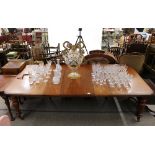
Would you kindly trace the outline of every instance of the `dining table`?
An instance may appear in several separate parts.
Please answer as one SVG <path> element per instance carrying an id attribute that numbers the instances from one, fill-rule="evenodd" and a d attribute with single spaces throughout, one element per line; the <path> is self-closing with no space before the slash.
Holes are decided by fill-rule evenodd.
<path id="1" fill-rule="evenodd" d="M 51 97 L 55 96 L 60 97 L 101 97 L 99 96 L 108 97 L 137 97 L 136 112 L 136 120 L 139 121 L 143 113 L 145 106 L 147 102 L 147 97 L 153 95 L 153 91 L 140 75 L 132 68 L 128 66 L 127 69 L 128 74 L 132 76 L 131 86 L 127 89 L 123 87 L 122 88 L 114 87 L 110 87 L 108 83 L 101 85 L 97 85 L 92 79 L 92 64 L 84 64 L 79 67 L 77 71 L 80 75 L 80 77 L 76 79 L 72 79 L 67 76 L 70 72 L 70 68 L 66 65 L 65 64 L 61 65 L 62 68 L 60 81 L 57 85 L 52 82 L 53 75 L 54 77 L 55 64 L 51 64 L 51 72 L 49 77 L 48 80 L 44 81 L 40 81 L 39 83 L 35 83 L 31 84 L 30 82 L 30 78 L 29 71 L 32 70 L 32 69 L 34 65 L 27 65 L 23 71 L 16 76 L 7 86 L 4 91 L 4 93 L 8 98 L 12 96 L 19 97 Z M 116 64 L 101 64 L 104 66 L 111 66 Z M 21 115 L 21 112 L 19 112 L 19 115 Z M 18 104 L 19 106 L 19 101 Z"/>

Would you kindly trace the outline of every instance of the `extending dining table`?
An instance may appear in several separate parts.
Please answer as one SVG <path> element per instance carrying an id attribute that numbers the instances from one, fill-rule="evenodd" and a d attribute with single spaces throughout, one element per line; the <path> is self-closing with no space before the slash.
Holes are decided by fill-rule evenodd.
<path id="1" fill-rule="evenodd" d="M 4 92 L 7 97 L 14 96 L 18 97 L 33 96 L 37 97 L 39 96 L 43 96 L 47 97 L 48 96 L 53 97 L 51 96 L 64 97 L 93 97 L 97 96 L 112 97 L 124 96 L 131 97 L 137 97 L 138 101 L 137 106 L 137 111 L 136 113 L 137 121 L 140 121 L 140 119 L 144 110 L 146 102 L 147 102 L 147 97 L 153 94 L 153 91 L 137 72 L 132 68 L 130 67 L 127 68 L 128 73 L 132 75 L 131 87 L 127 89 L 125 88 L 110 87 L 108 84 L 100 85 L 99 86 L 95 84 L 92 80 L 92 65 L 90 64 L 83 64 L 85 65 L 81 65 L 78 69 L 78 72 L 81 76 L 77 79 L 71 79 L 66 76 L 70 73 L 70 69 L 67 65 L 62 65 L 62 70 L 61 79 L 59 84 L 54 84 L 52 83 L 53 71 L 51 73 L 50 77 L 47 82 L 43 82 L 32 84 L 29 83 L 29 79 L 28 70 L 33 67 L 31 66 L 33 65 L 27 65 L 23 71 L 19 74 L 18 74 L 16 78 L 12 80 L 9 84 L 5 89 Z M 53 63 L 51 66 L 52 70 L 55 69 L 55 65 Z M 111 64 L 104 64 L 107 65 L 113 65 Z"/>

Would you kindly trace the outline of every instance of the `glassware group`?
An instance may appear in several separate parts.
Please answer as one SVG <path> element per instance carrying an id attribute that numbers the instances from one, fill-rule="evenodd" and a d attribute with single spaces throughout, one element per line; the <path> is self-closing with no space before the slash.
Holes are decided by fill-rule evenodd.
<path id="1" fill-rule="evenodd" d="M 131 87 L 132 81 L 133 76 L 132 75 L 128 73 L 126 65 L 117 65 L 119 64 L 111 65 L 106 65 L 96 64 L 92 64 L 92 80 L 96 85 L 100 85 L 100 86 L 104 85 L 108 85 L 110 87 L 123 88 L 121 87 L 128 89 Z"/>
<path id="2" fill-rule="evenodd" d="M 49 60 L 45 66 L 44 63 L 39 63 L 39 65 L 32 65 L 31 68 L 28 69 L 29 79 L 29 83 L 30 85 L 34 84 L 38 84 L 42 82 L 44 83 L 48 82 L 49 79 L 52 78 L 52 83 L 54 84 L 58 84 L 60 83 L 61 75 L 61 70 L 62 70 L 61 66 L 59 62 L 61 61 L 58 58 L 57 63 L 55 69 L 53 69 L 53 77 L 51 76 L 52 74 L 51 60 L 50 62 Z"/>

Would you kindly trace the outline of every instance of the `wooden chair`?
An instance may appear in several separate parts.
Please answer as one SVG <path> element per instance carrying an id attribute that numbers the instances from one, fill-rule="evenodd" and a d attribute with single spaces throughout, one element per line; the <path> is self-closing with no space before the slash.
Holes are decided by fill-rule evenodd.
<path id="1" fill-rule="evenodd" d="M 136 53 L 137 54 L 124 54 L 120 56 L 119 61 L 120 64 L 125 64 L 133 68 L 139 73 L 141 73 L 141 71 L 142 71 L 145 59 L 145 55 Z"/>
<path id="2" fill-rule="evenodd" d="M 101 53 L 93 53 L 95 54 L 90 54 L 85 56 L 84 59 L 84 63 L 88 64 L 95 63 L 111 64 L 113 64 L 118 63 L 116 61 L 112 56 Z"/>
<path id="3" fill-rule="evenodd" d="M 138 43 L 134 42 L 134 43 L 127 44 L 126 49 L 126 53 L 130 53 L 137 52 L 145 54 L 146 53 L 147 45 L 146 43 Z"/>
<path id="4" fill-rule="evenodd" d="M 126 64 L 126 65 L 131 67 L 137 71 L 137 73 L 141 74 L 140 73 L 142 72 L 145 59 L 145 55 L 137 53 L 135 54 L 124 54 L 120 56 L 119 61 L 120 64 Z M 136 103 L 138 102 L 137 98 L 133 97 L 129 97 L 128 99 L 134 101 Z"/>
<path id="5" fill-rule="evenodd" d="M 120 54 L 121 56 L 121 48 L 119 47 L 110 47 L 110 52 L 114 54 L 113 55 L 117 58 L 118 61 Z"/>
<path id="6" fill-rule="evenodd" d="M 150 40 L 150 44 L 155 44 L 155 33 L 152 33 Z"/>
<path id="7" fill-rule="evenodd" d="M 140 34 L 133 34 L 132 33 L 134 42 L 143 42 L 143 36 Z"/>
<path id="8" fill-rule="evenodd" d="M 89 54 L 99 53 L 100 54 L 101 53 L 102 54 L 106 51 L 102 50 L 100 50 L 96 49 L 98 50 L 93 50 L 89 51 Z"/>
<path id="9" fill-rule="evenodd" d="M 150 72 L 155 73 L 155 44 L 151 44 L 147 46 L 146 53 L 145 65 L 146 69 Z"/>
<path id="10" fill-rule="evenodd" d="M 59 58 L 60 58 L 61 53 L 60 49 L 60 45 L 58 42 L 58 45 L 54 47 L 55 46 L 49 46 L 43 47 L 43 54 L 42 52 L 43 55 L 42 56 L 45 62 L 46 61 L 50 60 L 54 63 L 56 63 L 56 59 Z"/>

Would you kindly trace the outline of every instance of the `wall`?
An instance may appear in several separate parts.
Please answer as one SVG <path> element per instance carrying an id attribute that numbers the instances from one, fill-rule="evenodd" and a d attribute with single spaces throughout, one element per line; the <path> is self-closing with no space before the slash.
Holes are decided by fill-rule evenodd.
<path id="1" fill-rule="evenodd" d="M 58 44 L 56 43 L 60 43 L 61 49 L 63 49 L 63 47 L 62 45 L 64 41 L 68 41 L 72 43 L 73 44 L 75 43 L 79 34 L 79 30 L 78 32 L 79 27 L 63 27 L 62 25 L 62 28 L 56 27 L 48 27 L 49 42 L 51 46 L 54 46 Z M 82 30 L 81 34 L 83 38 L 83 39 L 88 51 L 94 49 L 101 49 L 102 30 L 102 28 L 92 27 L 91 27 L 82 27 Z"/>

